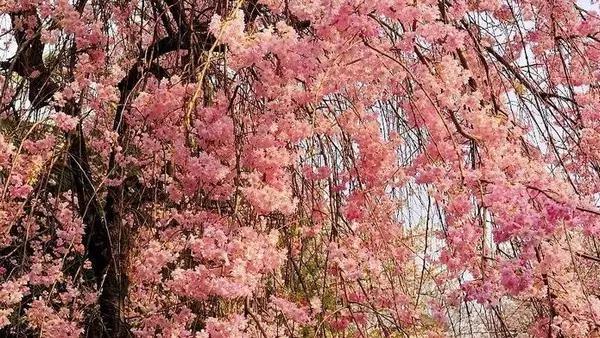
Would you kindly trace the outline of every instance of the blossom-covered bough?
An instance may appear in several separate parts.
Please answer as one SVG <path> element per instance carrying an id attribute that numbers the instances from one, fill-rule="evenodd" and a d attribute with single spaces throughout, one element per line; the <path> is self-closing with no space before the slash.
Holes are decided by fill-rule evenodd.
<path id="1" fill-rule="evenodd" d="M 600 335 L 600 204 L 600 16 L 593 1 L 555 0 L 108 0 L 7 0 L 0 2 L 0 193 L 0 336 L 82 337 L 314 337 L 495 336 L 583 337 Z"/>

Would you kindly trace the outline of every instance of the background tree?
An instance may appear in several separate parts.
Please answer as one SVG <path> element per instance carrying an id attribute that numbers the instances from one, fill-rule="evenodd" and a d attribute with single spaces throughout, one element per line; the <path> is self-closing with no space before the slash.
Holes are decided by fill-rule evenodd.
<path id="1" fill-rule="evenodd" d="M 600 149 L 600 18 L 595 4 L 565 0 L 241 0 L 235 1 L 175 0 L 5 0 L 0 3 L 3 50 L 0 74 L 0 331 L 1 336 L 88 337 L 166 336 L 175 337 L 518 336 L 579 337 L 600 335 L 599 233 Z"/>

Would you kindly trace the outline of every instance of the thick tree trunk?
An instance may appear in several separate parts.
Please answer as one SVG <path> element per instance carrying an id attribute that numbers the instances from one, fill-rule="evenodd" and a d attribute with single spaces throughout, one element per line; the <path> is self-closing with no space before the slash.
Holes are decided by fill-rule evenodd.
<path id="1" fill-rule="evenodd" d="M 127 289 L 127 282 L 124 271 L 124 264 L 126 256 L 125 245 L 127 237 L 122 235 L 120 216 L 116 210 L 116 189 L 109 191 L 104 210 L 100 205 L 96 197 L 96 192 L 92 183 L 92 177 L 88 159 L 86 147 L 81 126 L 78 126 L 77 130 L 69 135 L 69 150 L 70 166 L 73 177 L 73 182 L 78 199 L 80 212 L 86 225 L 85 238 L 86 251 L 91 263 L 100 293 L 98 300 L 100 311 L 99 318 L 92 320 L 92 324 L 88 331 L 88 336 L 123 337 L 131 336 L 123 315 L 123 307 Z M 69 112 L 75 116 L 75 112 Z"/>

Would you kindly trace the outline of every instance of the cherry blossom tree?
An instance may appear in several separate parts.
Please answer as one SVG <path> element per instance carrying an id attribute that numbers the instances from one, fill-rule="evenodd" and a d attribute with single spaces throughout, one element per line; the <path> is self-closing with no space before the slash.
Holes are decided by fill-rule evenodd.
<path id="1" fill-rule="evenodd" d="M 339 337 L 472 336 L 599 337 L 600 328 L 600 14 L 595 1 L 556 0 L 2 0 L 0 12 L 0 335 L 19 337 Z"/>

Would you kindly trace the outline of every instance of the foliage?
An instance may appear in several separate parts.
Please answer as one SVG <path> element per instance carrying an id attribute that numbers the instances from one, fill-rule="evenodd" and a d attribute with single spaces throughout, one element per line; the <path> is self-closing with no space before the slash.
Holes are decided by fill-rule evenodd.
<path id="1" fill-rule="evenodd" d="M 562 0 L 77 0 L 1 0 L 2 39 L 6 42 L 0 66 L 0 336 L 90 337 L 307 337 L 502 336 L 579 337 L 600 335 L 599 219 L 600 165 L 600 17 L 593 4 Z"/>

